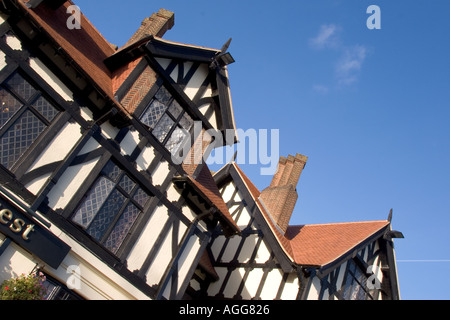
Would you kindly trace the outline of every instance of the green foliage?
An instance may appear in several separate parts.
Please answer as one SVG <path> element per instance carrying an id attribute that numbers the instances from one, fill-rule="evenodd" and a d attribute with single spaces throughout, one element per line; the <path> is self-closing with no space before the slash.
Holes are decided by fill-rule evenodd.
<path id="1" fill-rule="evenodd" d="M 4 281 L 0 289 L 0 300 L 43 300 L 46 293 L 46 289 L 44 288 L 42 284 L 45 280 L 45 276 L 40 272 L 38 274 L 32 273 L 28 275 L 22 274 L 21 276 L 17 277 Z"/>

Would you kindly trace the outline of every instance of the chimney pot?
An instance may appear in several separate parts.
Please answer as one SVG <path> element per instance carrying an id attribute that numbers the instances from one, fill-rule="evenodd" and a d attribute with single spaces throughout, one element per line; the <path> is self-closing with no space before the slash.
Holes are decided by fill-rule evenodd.
<path id="1" fill-rule="evenodd" d="M 301 174 L 306 164 L 308 157 L 296 153 L 296 156 L 289 155 L 287 158 L 283 157 L 280 158 L 277 170 L 269 187 L 263 190 L 260 197 L 273 219 L 281 230 L 286 231 L 298 197 L 296 188 Z"/>
<path id="2" fill-rule="evenodd" d="M 158 37 L 161 37 L 169 30 L 174 26 L 174 13 L 170 11 L 164 9 L 160 9 L 157 13 L 153 13 L 150 17 L 146 17 L 142 22 L 140 27 L 131 38 L 127 42 L 124 47 L 126 47 L 142 39 L 151 35 Z"/>

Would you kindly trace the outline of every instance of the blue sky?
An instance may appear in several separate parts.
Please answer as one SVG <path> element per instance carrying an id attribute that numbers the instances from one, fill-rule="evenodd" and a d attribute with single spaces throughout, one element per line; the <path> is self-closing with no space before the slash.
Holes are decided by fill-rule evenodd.
<path id="1" fill-rule="evenodd" d="M 298 185 L 299 200 L 290 224 L 301 224 L 377 220 L 387 219 L 390 208 L 394 209 L 393 228 L 404 233 L 405 239 L 394 240 L 402 299 L 449 299 L 450 252 L 448 227 L 450 212 L 450 130 L 450 44 L 448 40 L 450 28 L 450 2 L 446 0 L 420 1 L 355 0 L 229 1 L 215 2 L 203 0 L 127 1 L 98 1 L 74 0 L 109 42 L 122 46 L 138 28 L 143 19 L 162 8 L 175 11 L 175 26 L 163 37 L 170 40 L 220 49 L 229 37 L 233 39 L 229 49 L 236 61 L 229 69 L 234 110 L 237 126 L 243 129 L 280 129 L 280 155 L 301 153 L 310 157 Z M 260 176 L 260 165 L 241 165 L 243 169 L 262 191 L 270 182 L 271 176 Z M 369 30 L 366 25 L 368 5 L 378 5 L 381 11 L 381 29 Z"/>

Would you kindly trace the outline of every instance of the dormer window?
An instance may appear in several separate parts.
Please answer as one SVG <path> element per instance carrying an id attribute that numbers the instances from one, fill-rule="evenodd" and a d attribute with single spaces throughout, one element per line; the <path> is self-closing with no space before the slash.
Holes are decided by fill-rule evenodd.
<path id="1" fill-rule="evenodd" d="M 142 123 L 149 127 L 153 135 L 170 153 L 175 154 L 177 153 L 182 145 L 189 137 L 189 132 L 193 125 L 193 120 L 173 97 L 163 85 L 155 95 L 153 99 L 142 115 L 140 119 Z"/>

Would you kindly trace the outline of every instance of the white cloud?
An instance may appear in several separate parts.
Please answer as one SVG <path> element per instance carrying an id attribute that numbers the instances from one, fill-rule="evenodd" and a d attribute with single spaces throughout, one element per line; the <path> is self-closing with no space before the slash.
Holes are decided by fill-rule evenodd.
<path id="1" fill-rule="evenodd" d="M 345 47 L 341 57 L 338 61 L 336 65 L 336 75 L 340 84 L 348 85 L 353 83 L 358 80 L 359 75 L 363 64 L 366 58 L 367 52 L 366 47 L 360 45 L 356 45 L 351 47 Z"/>
<path id="2" fill-rule="evenodd" d="M 327 94 L 329 90 L 329 88 L 327 86 L 319 84 L 317 84 L 313 86 L 313 90 L 317 93 L 322 94 Z"/>
<path id="3" fill-rule="evenodd" d="M 309 40 L 310 46 L 315 49 L 333 49 L 338 55 L 335 65 L 335 75 L 339 85 L 350 85 L 358 81 L 362 67 L 367 55 L 367 48 L 362 45 L 349 45 L 343 44 L 340 38 L 341 27 L 334 24 L 325 24 L 320 26 L 317 36 Z M 322 85 L 313 85 L 313 91 L 320 93 L 328 93 L 329 88 Z"/>
<path id="4" fill-rule="evenodd" d="M 338 32 L 340 28 L 337 26 L 333 24 L 328 24 L 330 25 L 322 25 L 317 36 L 311 39 L 310 40 L 310 45 L 314 48 L 318 49 L 329 48 L 337 47 L 339 42 L 338 33 Z"/>

